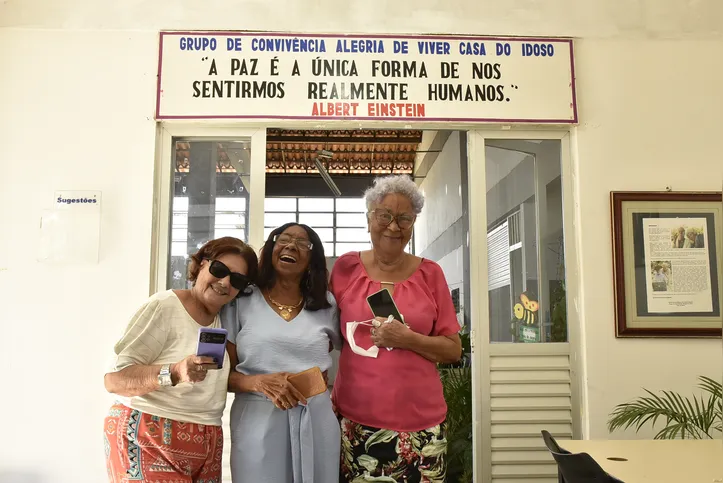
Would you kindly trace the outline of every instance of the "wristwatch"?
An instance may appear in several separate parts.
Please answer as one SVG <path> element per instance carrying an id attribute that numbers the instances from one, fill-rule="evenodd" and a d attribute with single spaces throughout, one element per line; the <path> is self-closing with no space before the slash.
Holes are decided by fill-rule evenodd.
<path id="1" fill-rule="evenodd" d="M 158 376 L 158 382 L 160 386 L 173 386 L 170 370 L 170 364 L 166 364 L 161 367 L 160 372 Z"/>

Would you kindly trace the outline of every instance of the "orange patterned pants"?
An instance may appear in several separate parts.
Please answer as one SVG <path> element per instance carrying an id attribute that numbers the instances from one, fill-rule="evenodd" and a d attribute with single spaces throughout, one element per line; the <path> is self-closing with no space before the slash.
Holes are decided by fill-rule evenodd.
<path id="1" fill-rule="evenodd" d="M 180 422 L 143 413 L 120 404 L 116 404 L 110 408 L 104 424 L 104 441 L 109 483 L 221 483 L 223 438 L 222 427 Z"/>

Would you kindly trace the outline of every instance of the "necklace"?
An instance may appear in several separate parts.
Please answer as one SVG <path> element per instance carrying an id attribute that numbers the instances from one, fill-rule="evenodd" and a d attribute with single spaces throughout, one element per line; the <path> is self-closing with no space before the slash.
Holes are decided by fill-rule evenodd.
<path id="1" fill-rule="evenodd" d="M 269 291 L 267 291 L 268 298 L 271 303 L 276 306 L 280 316 L 286 321 L 290 321 L 291 317 L 293 311 L 299 307 L 303 302 L 303 295 L 299 302 L 293 305 L 287 305 L 281 304 L 275 301 L 271 296 Z"/>

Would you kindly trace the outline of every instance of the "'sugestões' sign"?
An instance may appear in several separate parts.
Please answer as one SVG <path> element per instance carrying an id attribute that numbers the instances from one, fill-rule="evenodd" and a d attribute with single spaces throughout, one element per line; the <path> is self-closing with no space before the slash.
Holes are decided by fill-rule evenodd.
<path id="1" fill-rule="evenodd" d="M 462 36 L 370 36 L 232 32 L 161 32 L 157 108 L 157 119 L 219 119 L 228 118 L 411 121 L 577 123 L 575 96 L 572 41 L 568 39 L 466 37 Z"/>

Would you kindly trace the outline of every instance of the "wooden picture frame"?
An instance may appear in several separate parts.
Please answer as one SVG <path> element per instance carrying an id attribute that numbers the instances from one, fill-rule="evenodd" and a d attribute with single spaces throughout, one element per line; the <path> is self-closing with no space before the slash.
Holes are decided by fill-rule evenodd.
<path id="1" fill-rule="evenodd" d="M 723 219 L 723 207 L 721 192 L 611 192 L 611 203 L 616 337 L 659 337 L 682 338 L 689 337 L 710 338 L 721 337 L 723 322 L 722 310 L 723 290 L 721 263 L 723 252 L 723 237 L 721 230 Z"/>

